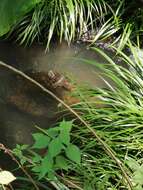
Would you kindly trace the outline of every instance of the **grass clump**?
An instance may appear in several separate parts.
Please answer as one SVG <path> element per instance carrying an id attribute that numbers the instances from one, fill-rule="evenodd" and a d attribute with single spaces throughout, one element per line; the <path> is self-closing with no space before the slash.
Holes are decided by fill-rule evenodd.
<path id="1" fill-rule="evenodd" d="M 4 10 L 5 14 L 5 18 L 3 19 L 3 23 L 0 29 L 2 32 L 1 36 L 9 32 L 8 36 L 15 37 L 20 44 L 31 45 L 34 41 L 43 42 L 46 44 L 46 49 L 48 49 L 51 41 L 55 39 L 59 41 L 65 40 L 69 44 L 75 40 L 85 41 L 90 43 L 94 43 L 98 41 L 110 41 L 115 42 L 122 38 L 122 34 L 117 36 L 117 40 L 113 39 L 113 35 L 118 33 L 122 27 L 122 20 L 120 17 L 121 7 L 123 7 L 121 2 L 119 0 L 115 3 L 107 2 L 104 0 L 77 0 L 79 1 L 71 0 L 55 0 L 49 1 L 45 0 L 43 1 L 39 0 L 35 1 L 35 4 L 30 10 L 28 6 L 26 14 L 20 14 L 22 11 L 19 10 L 19 5 L 16 0 L 15 1 L 15 5 L 2 2 L 0 5 Z M 9 8 L 13 9 L 13 16 L 9 15 Z M 5 31 L 7 32 L 3 32 L 3 28 L 5 28 L 5 25 L 11 27 Z M 21 1 L 21 7 L 26 5 Z M 129 23 L 126 27 L 124 24 L 124 28 L 129 27 Z M 17 13 L 17 8 L 19 11 L 19 16 Z M 33 0 L 28 1 L 33 3 Z M 11 21 L 11 16 L 14 21 Z M 127 31 L 128 35 L 131 32 Z"/>
<path id="2" fill-rule="evenodd" d="M 141 8 L 142 2 L 133 0 L 129 1 L 125 0 L 120 1 L 120 0 L 115 1 L 111 0 L 44 0 L 29 0 L 28 2 L 13 0 L 12 4 L 7 0 L 2 0 L 0 3 L 0 14 L 1 18 L 0 35 L 2 37 L 11 37 L 17 40 L 20 44 L 31 45 L 34 41 L 43 42 L 46 44 L 46 49 L 48 49 L 51 41 L 55 40 L 60 41 L 65 40 L 69 44 L 75 40 L 79 40 L 91 43 L 95 43 L 100 42 L 109 45 L 113 43 L 118 45 L 120 49 L 123 49 L 129 37 L 133 40 L 139 42 L 142 36 L 143 23 L 142 22 L 142 10 Z"/>
<path id="3" fill-rule="evenodd" d="M 107 42 L 111 43 L 116 44 L 122 49 L 129 38 L 130 37 L 135 40 L 139 41 L 141 36 L 142 28 L 142 12 L 140 8 L 139 10 L 140 4 L 133 1 L 127 2 L 126 0 L 113 2 L 112 0 L 104 1 L 106 0 L 68 0 L 58 0 L 46 1 L 48 0 L 41 1 L 39 0 L 35 5 L 35 7 L 21 18 L 16 21 L 10 31 L 14 30 L 14 35 L 20 43 L 20 44 L 31 45 L 35 40 L 46 43 L 46 49 L 48 49 L 50 44 L 51 40 L 55 39 L 60 41 L 65 40 L 69 44 L 75 40 L 79 39 L 91 43 L 95 43 L 99 41 L 106 43 Z M 130 12 L 134 9 L 133 13 Z"/>
<path id="4" fill-rule="evenodd" d="M 58 36 L 60 43 L 64 38 L 69 44 L 76 38 L 80 38 L 83 33 L 88 32 L 88 29 L 95 29 L 98 27 L 97 23 L 104 23 L 104 18 L 107 13 L 107 8 L 109 12 L 109 10 L 106 4 L 103 0 L 100 1 L 96 0 L 77 0 L 79 1 L 72 0 L 66 1 L 68 0 L 56 0 L 50 1 L 44 0 L 39 3 L 33 10 L 33 11 L 26 16 L 16 27 L 17 36 L 21 43 L 31 44 L 35 39 L 41 39 L 47 41 L 47 49 L 49 45 L 52 38 Z"/>
<path id="5" fill-rule="evenodd" d="M 98 135 L 115 151 L 117 156 L 126 164 L 132 157 L 132 165 L 130 161 L 130 168 L 136 173 L 128 173 L 134 185 L 134 189 L 137 189 L 137 187 L 141 187 L 142 183 L 141 180 L 139 180 L 142 175 L 141 172 L 142 158 L 142 153 L 143 135 L 142 131 L 143 127 L 143 121 L 142 117 L 143 111 L 143 100 L 142 96 L 143 82 L 142 74 L 143 69 L 142 54 L 141 50 L 138 49 L 129 44 L 132 53 L 132 57 L 129 57 L 125 54 L 119 51 L 118 53 L 125 67 L 115 64 L 115 62 L 100 50 L 95 49 L 100 53 L 111 63 L 109 64 L 101 65 L 93 61 L 87 61 L 87 63 L 96 65 L 101 72 L 100 76 L 105 82 L 107 88 L 103 89 L 90 89 L 84 92 L 85 101 L 80 105 L 78 109 L 82 107 L 85 112 L 84 119 L 89 122 L 91 126 L 95 129 Z M 132 167 L 133 163 L 137 163 L 137 162 L 141 163 L 139 167 L 133 168 Z M 86 130 L 86 136 L 90 135 Z M 112 163 L 112 168 L 116 167 Z M 85 134 L 81 134 L 82 138 Z M 118 188 L 120 189 L 121 183 Z"/>

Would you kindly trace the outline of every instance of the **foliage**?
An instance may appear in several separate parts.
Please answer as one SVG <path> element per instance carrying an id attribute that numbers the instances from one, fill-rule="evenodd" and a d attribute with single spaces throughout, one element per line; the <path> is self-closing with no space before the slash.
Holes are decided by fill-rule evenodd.
<path id="1" fill-rule="evenodd" d="M 142 10 L 139 3 L 134 1 L 128 2 L 125 0 L 121 1 L 103 0 L 77 0 L 79 1 L 71 0 L 51 0 L 53 1 L 45 0 L 38 0 L 20 1 L 20 2 L 16 0 L 12 3 L 7 0 L 2 0 L 0 3 L 0 12 L 1 18 L 0 37 L 9 32 L 13 34 L 21 44 L 30 45 L 34 40 L 43 41 L 47 43 L 46 48 L 49 48 L 50 43 L 52 39 L 58 37 L 59 41 L 66 40 L 70 44 L 73 40 L 77 39 L 81 39 L 86 40 L 84 36 L 88 36 L 87 37 L 87 41 L 91 43 L 95 43 L 100 40 L 101 41 L 106 42 L 110 41 L 119 45 L 120 49 L 124 47 L 126 41 L 130 38 L 139 40 L 140 38 L 143 27 L 142 20 Z M 133 13 L 130 12 L 134 9 Z"/>
<path id="2" fill-rule="evenodd" d="M 96 132 L 114 151 L 116 155 L 122 162 L 126 164 L 126 169 L 135 189 L 139 188 L 143 184 L 140 180 L 142 176 L 142 166 L 141 162 L 138 168 L 132 169 L 127 159 L 130 157 L 138 162 L 142 157 L 143 149 L 142 145 L 143 143 L 142 126 L 143 120 L 142 115 L 143 105 L 142 100 L 143 86 L 142 75 L 143 71 L 142 52 L 137 48 L 133 47 L 129 41 L 129 46 L 132 53 L 132 57 L 128 56 L 121 51 L 117 49 L 117 54 L 125 67 L 119 64 L 116 64 L 110 57 L 100 50 L 96 48 L 92 48 L 103 56 L 110 64 L 99 64 L 94 60 L 82 60 L 88 64 L 92 64 L 99 69 L 99 76 L 105 83 L 105 88 L 99 88 L 91 89 L 78 87 L 74 92 L 77 97 L 81 99 L 81 104 L 80 102 L 72 106 L 76 111 L 80 110 L 82 113 L 81 117 L 90 124 L 90 125 Z M 41 129 L 41 133 L 32 134 L 36 143 L 29 149 L 30 150 L 25 152 L 25 147 L 18 147 L 14 152 L 20 157 L 22 165 L 29 167 L 38 179 L 58 183 L 60 182 L 68 188 L 72 188 L 89 190 L 96 189 L 102 190 L 107 189 L 128 189 L 121 172 L 114 161 L 107 154 L 101 145 L 88 129 L 84 126 L 78 123 L 66 121 L 62 121 L 58 127 L 53 128 L 46 130 Z M 42 155 L 37 153 L 42 149 L 48 150 Z M 24 148 L 24 152 L 20 150 Z M 72 125 L 73 127 L 71 132 Z"/>
<path id="3" fill-rule="evenodd" d="M 29 1 L 21 0 L 22 1 L 16 0 L 11 1 L 7 0 L 1 0 L 0 3 L 0 16 L 1 20 L 0 29 L 0 36 L 2 36 L 11 30 L 11 27 L 17 23 L 22 17 L 34 7 L 36 7 L 34 6 L 42 0 L 27 0 Z"/>
<path id="4" fill-rule="evenodd" d="M 142 19 L 142 9 L 140 9 L 141 2 L 139 3 L 135 1 L 130 1 L 122 0 L 124 1 L 102 0 L 59 0 L 51 0 L 53 1 L 45 0 L 39 0 L 19 1 L 15 0 L 11 2 L 7 0 L 2 0 L 0 3 L 0 14 L 1 18 L 0 37 L 9 32 L 16 37 L 18 41 L 22 44 L 29 45 L 35 40 L 46 42 L 47 44 L 46 48 L 49 48 L 50 43 L 52 39 L 58 37 L 59 41 L 66 40 L 70 44 L 73 40 L 78 39 L 84 39 L 84 36 L 88 36 L 87 41 L 91 43 L 95 43 L 100 40 L 101 41 L 106 42 L 110 41 L 117 45 L 122 49 L 129 38 L 137 40 L 139 42 L 142 32 L 143 28 Z"/>
<path id="5" fill-rule="evenodd" d="M 12 32 L 12 35 L 16 36 L 18 41 L 22 44 L 24 43 L 27 45 L 31 44 L 35 39 L 38 40 L 47 41 L 47 49 L 49 46 L 50 42 L 53 37 L 58 36 L 60 43 L 64 38 L 69 44 L 75 39 L 81 39 L 83 35 L 90 32 L 92 37 L 91 42 L 94 43 L 100 39 L 104 39 L 108 38 L 117 32 L 120 28 L 120 18 L 118 15 L 118 7 L 120 7 L 120 1 L 117 1 L 116 6 L 117 10 L 113 10 L 112 7 L 103 0 L 77 0 L 79 1 L 71 0 L 70 1 L 64 0 L 54 0 L 50 1 L 44 0 L 45 1 L 37 0 L 31 0 L 27 3 L 23 2 L 17 2 L 8 4 L 8 1 L 2 2 L 0 4 L 0 8 L 2 17 L 2 23 L 0 29 L 0 36 L 1 36 L 9 31 Z M 12 9 L 13 14 L 10 13 Z"/>
<path id="6" fill-rule="evenodd" d="M 84 0 L 55 0 L 49 1 L 45 0 L 41 1 L 16 1 L 11 3 L 3 0 L 0 4 L 0 11 L 2 22 L 1 21 L 0 32 L 1 36 L 8 32 L 12 26 L 21 43 L 31 44 L 35 39 L 42 40 L 47 40 L 47 49 L 53 36 L 58 36 L 61 42 L 64 38 L 69 43 L 76 38 L 81 38 L 83 34 L 90 30 L 95 33 L 90 42 L 95 43 L 99 40 L 108 40 L 113 34 L 117 38 L 111 42 L 114 44 L 118 43 L 118 49 L 114 48 L 117 53 L 116 55 L 125 67 L 116 62 L 103 52 L 96 48 L 92 48 L 102 55 L 110 64 L 99 64 L 94 60 L 83 60 L 88 64 L 94 64 L 100 71 L 99 77 L 105 82 L 105 88 L 88 89 L 88 88 L 76 88 L 74 94 L 82 101 L 73 106 L 74 110 L 82 112 L 81 117 L 92 126 L 100 137 L 114 150 L 115 154 L 122 162 L 126 164 L 126 170 L 134 186 L 135 190 L 142 190 L 143 167 L 142 163 L 143 145 L 143 137 L 142 133 L 143 113 L 143 53 L 138 47 L 134 47 L 130 42 L 128 43 L 132 56 L 128 56 L 121 51 L 127 43 L 129 38 L 133 38 L 142 31 L 142 11 L 138 9 L 132 14 L 128 10 L 137 4 L 132 0 L 129 8 L 125 1 L 114 1 Z M 92 135 L 86 127 L 79 123 L 63 120 L 58 126 L 50 129 L 41 129 L 37 127 L 40 131 L 32 135 L 35 142 L 33 146 L 21 145 L 17 145 L 13 152 L 20 160 L 21 164 L 27 167 L 32 174 L 34 179 L 43 183 L 49 182 L 55 189 L 79 189 L 90 190 L 97 189 L 101 190 L 108 189 L 128 189 L 119 168 L 103 149 L 98 141 Z M 131 14 L 131 18 L 124 19 L 127 13 Z"/>
<path id="7" fill-rule="evenodd" d="M 136 160 L 130 157 L 128 157 L 126 161 L 127 164 L 131 169 L 133 171 L 132 180 L 134 184 L 134 190 L 143 190 L 143 180 L 142 182 L 143 176 L 143 168 L 142 159 L 138 160 Z"/>
<path id="8" fill-rule="evenodd" d="M 7 171 L 0 171 L 0 185 L 7 185 L 13 181 L 16 180 L 16 179 L 11 172 Z"/>
<path id="9" fill-rule="evenodd" d="M 143 79 L 142 75 L 143 71 L 143 53 L 138 47 L 134 47 L 129 41 L 128 45 L 132 54 L 130 57 L 118 49 L 116 49 L 118 57 L 124 66 L 117 63 L 102 51 L 96 48 L 92 48 L 102 55 L 109 63 L 107 64 L 100 64 L 93 60 L 82 60 L 87 64 L 92 64 L 99 69 L 99 76 L 105 83 L 105 88 L 101 88 L 89 89 L 84 87 L 75 89 L 74 94 L 82 101 L 72 106 L 76 111 L 80 110 L 81 116 L 85 121 L 89 123 L 96 132 L 114 151 L 116 155 L 122 162 L 126 164 L 126 170 L 134 186 L 134 190 L 141 189 L 142 181 L 142 171 L 143 137 L 142 133 L 143 113 Z M 25 146 L 19 146 L 15 152 L 21 160 L 23 165 L 31 168 L 36 177 L 35 178 L 39 180 L 43 179 L 52 183 L 58 184 L 59 182 L 66 186 L 66 188 L 72 188 L 89 190 L 96 189 L 102 190 L 107 189 L 112 189 L 116 190 L 121 189 L 128 189 L 121 172 L 114 161 L 108 156 L 101 145 L 88 129 L 80 123 L 63 121 L 58 127 L 46 130 L 41 130 L 42 133 L 37 133 L 33 135 L 35 142 L 32 148 L 28 149 L 30 151 L 23 154 L 22 148 L 25 153 Z M 40 155 L 37 151 L 41 149 L 46 149 L 47 151 L 44 155 Z M 80 148 L 75 147 L 75 143 Z M 80 158 L 82 152 L 82 159 Z M 73 125 L 72 131 L 70 130 Z"/>
<path id="10" fill-rule="evenodd" d="M 35 8 L 32 14 L 33 15 L 26 16 L 23 21 L 18 24 L 19 31 L 18 34 L 18 40 L 21 40 L 21 43 L 31 44 L 37 36 L 39 39 L 42 34 L 43 38 L 47 41 L 47 49 L 49 46 L 49 44 L 53 36 L 58 36 L 60 41 L 60 43 L 63 39 L 65 40 L 69 43 L 75 39 L 76 36 L 76 38 L 80 38 L 83 33 L 88 32 L 88 28 L 96 30 L 98 26 L 97 23 L 100 22 L 100 24 L 105 22 L 104 21 L 104 17 L 107 13 L 107 8 L 106 3 L 102 0 L 101 1 L 95 0 L 84 0 L 86 1 L 80 0 L 77 1 L 73 0 L 68 1 L 66 0 L 54 0 L 50 2 L 45 0 L 37 6 Z"/>
<path id="11" fill-rule="evenodd" d="M 105 83 L 105 88 L 93 89 L 85 90 L 79 93 L 83 95 L 84 92 L 84 103 L 81 103 L 77 108 L 85 112 L 84 117 L 93 127 L 96 131 L 110 146 L 117 153 L 118 157 L 122 160 L 126 160 L 127 156 L 132 157 L 136 160 L 141 160 L 143 151 L 142 125 L 143 121 L 142 119 L 143 101 L 142 97 L 143 87 L 143 80 L 142 76 L 143 70 L 143 60 L 142 62 L 143 55 L 142 51 L 136 47 L 133 47 L 129 41 L 129 46 L 132 53 L 132 57 L 129 57 L 121 51 L 117 50 L 118 55 L 122 61 L 123 66 L 114 62 L 110 57 L 100 50 L 96 48 L 92 48 L 105 57 L 109 64 L 99 64 L 92 60 L 84 61 L 88 64 L 92 64 L 96 66 L 99 70 L 99 76 Z M 142 165 L 135 169 L 137 170 L 133 170 L 133 174 L 130 174 L 130 177 L 133 176 L 132 179 L 135 189 L 141 188 L 142 182 Z M 80 131 L 82 138 L 83 138 L 86 132 Z M 86 134 L 87 136 L 91 134 Z"/>
<path id="12" fill-rule="evenodd" d="M 54 179 L 55 177 L 55 171 L 59 170 L 63 170 L 68 171 L 69 168 L 72 163 L 72 162 L 79 165 L 81 162 L 81 153 L 78 147 L 70 142 L 70 134 L 72 127 L 72 122 L 64 121 L 63 121 L 58 125 L 60 126 L 56 127 L 46 130 L 41 129 L 41 133 L 37 133 L 33 134 L 33 137 L 35 141 L 34 145 L 31 148 L 31 154 L 30 159 L 32 163 L 30 167 L 32 168 L 32 171 L 36 173 L 39 179 L 41 179 L 45 177 L 48 177 L 48 179 Z M 21 162 L 21 164 L 25 164 L 28 160 L 23 154 L 23 150 L 27 150 L 27 146 L 23 145 L 24 146 L 17 145 L 17 146 L 14 150 L 14 154 L 20 158 Z M 42 150 L 44 151 L 43 155 L 41 154 L 42 155 L 36 154 L 37 150 Z"/>

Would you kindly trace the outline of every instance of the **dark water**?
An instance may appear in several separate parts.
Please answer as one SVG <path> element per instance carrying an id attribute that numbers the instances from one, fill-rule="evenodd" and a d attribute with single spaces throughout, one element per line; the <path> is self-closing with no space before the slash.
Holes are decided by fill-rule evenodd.
<path id="1" fill-rule="evenodd" d="M 34 45 L 29 48 L 24 48 L 8 42 L 0 42 L 0 60 L 17 68 L 25 72 L 30 70 L 35 71 L 46 71 L 53 70 L 63 74 L 67 76 L 73 80 L 78 84 L 85 84 L 91 87 L 101 87 L 105 86 L 104 82 L 99 78 L 98 71 L 93 65 L 88 65 L 83 63 L 79 58 L 93 59 L 98 62 L 104 62 L 103 58 L 102 58 L 94 52 L 89 50 L 84 46 L 80 44 L 73 44 L 70 48 L 64 43 L 57 45 L 53 45 L 49 52 L 45 53 L 43 45 Z M 46 110 L 44 115 L 39 117 L 35 117 L 19 110 L 15 107 L 7 103 L 7 96 L 13 93 L 13 87 L 15 84 L 17 79 L 13 75 L 13 73 L 1 67 L 0 68 L 0 142 L 3 143 L 9 147 L 12 148 L 18 143 L 26 144 L 31 142 L 31 136 L 32 132 L 36 130 L 35 125 L 42 127 L 51 127 L 52 123 L 55 113 L 57 110 L 57 103 L 52 99 L 43 95 L 38 91 L 33 98 L 37 98 L 35 101 L 39 102 L 39 109 L 44 109 Z"/>

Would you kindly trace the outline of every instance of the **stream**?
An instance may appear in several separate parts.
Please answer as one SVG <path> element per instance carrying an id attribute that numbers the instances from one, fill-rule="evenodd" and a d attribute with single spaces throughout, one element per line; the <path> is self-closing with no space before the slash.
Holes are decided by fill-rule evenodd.
<path id="1" fill-rule="evenodd" d="M 92 65 L 85 64 L 80 58 L 90 59 L 94 59 L 98 62 L 104 62 L 103 58 L 102 58 L 93 51 L 88 50 L 86 47 L 80 44 L 74 44 L 69 47 L 64 42 L 60 44 L 52 46 L 49 52 L 45 53 L 43 45 L 34 45 L 29 48 L 20 47 L 16 45 L 9 42 L 0 42 L 0 60 L 15 67 L 24 72 L 31 71 L 37 72 L 53 70 L 70 78 L 76 82 L 79 85 L 85 84 L 93 88 L 96 87 L 101 87 L 105 86 L 104 82 L 99 78 L 97 69 Z M 50 97 L 43 97 L 40 92 L 36 92 L 32 97 L 34 100 L 38 101 L 40 105 L 37 109 L 45 109 L 47 114 L 39 117 L 34 117 L 12 106 L 7 103 L 7 98 L 13 93 L 14 87 L 18 79 L 14 77 L 12 72 L 0 67 L 0 120 L 1 132 L 0 138 L 2 143 L 11 148 L 15 147 L 16 144 L 27 144 L 31 143 L 31 134 L 37 129 L 33 126 L 37 125 L 41 127 L 48 127 L 52 126 L 52 119 L 54 115 L 57 110 L 57 103 Z"/>

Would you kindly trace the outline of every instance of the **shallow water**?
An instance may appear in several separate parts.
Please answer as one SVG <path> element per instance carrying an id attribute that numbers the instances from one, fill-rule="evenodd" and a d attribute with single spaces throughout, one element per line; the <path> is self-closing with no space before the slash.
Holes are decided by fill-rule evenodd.
<path id="1" fill-rule="evenodd" d="M 25 72 L 29 70 L 36 71 L 46 71 L 53 70 L 63 74 L 71 78 L 79 85 L 85 84 L 91 87 L 104 87 L 105 85 L 98 75 L 98 70 L 92 65 L 85 64 L 80 58 L 93 59 L 102 63 L 106 61 L 94 52 L 87 49 L 84 45 L 80 44 L 74 44 L 69 47 L 63 42 L 62 44 L 52 46 L 49 52 L 45 53 L 43 45 L 34 45 L 29 48 L 24 48 L 8 42 L 0 42 L 0 60 L 17 68 Z M 38 125 L 42 127 L 50 127 L 52 122 L 52 118 L 57 110 L 57 103 L 52 99 L 41 96 L 41 94 L 35 94 L 35 97 L 38 97 L 38 102 L 43 106 L 42 102 L 46 102 L 45 106 L 47 110 L 47 116 L 39 117 L 34 117 L 29 114 L 23 112 L 12 106 L 7 103 L 7 95 L 13 93 L 13 89 L 11 84 L 15 83 L 16 78 L 13 77 L 13 73 L 4 69 L 0 67 L 0 124 L 0 142 L 6 144 L 7 146 L 14 147 L 16 143 L 31 143 L 31 133 L 36 130 L 33 125 Z"/>

